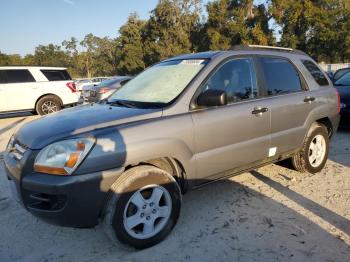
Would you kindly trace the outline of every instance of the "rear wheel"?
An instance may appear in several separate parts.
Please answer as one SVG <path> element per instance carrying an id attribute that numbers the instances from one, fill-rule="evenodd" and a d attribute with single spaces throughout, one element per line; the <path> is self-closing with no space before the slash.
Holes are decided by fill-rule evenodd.
<path id="1" fill-rule="evenodd" d="M 127 171 L 112 185 L 110 198 L 106 206 L 103 221 L 103 227 L 108 236 L 114 241 L 118 240 L 125 244 L 127 244 L 139 249 L 147 248 L 156 244 L 163 240 L 171 231 L 175 225 L 179 216 L 181 204 L 181 194 L 180 189 L 174 178 L 168 172 L 152 166 L 138 166 Z"/>
<path id="2" fill-rule="evenodd" d="M 314 124 L 310 129 L 308 134 L 304 142 L 303 149 L 302 147 L 301 151 L 292 157 L 292 163 L 295 169 L 300 172 L 304 172 L 306 171 L 312 173 L 316 173 L 322 170 L 326 163 L 328 157 L 329 149 L 329 138 L 328 133 L 326 127 L 320 124 Z"/>
<path id="3" fill-rule="evenodd" d="M 45 115 L 53 113 L 58 111 L 61 110 L 62 106 L 61 102 L 59 98 L 53 95 L 48 95 L 41 98 L 40 98 L 36 105 L 36 112 L 40 115 Z"/>

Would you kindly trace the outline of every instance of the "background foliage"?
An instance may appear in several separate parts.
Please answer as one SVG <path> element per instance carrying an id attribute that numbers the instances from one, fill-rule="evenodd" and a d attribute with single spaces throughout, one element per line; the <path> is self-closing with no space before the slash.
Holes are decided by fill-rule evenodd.
<path id="1" fill-rule="evenodd" d="M 267 0 L 263 3 L 258 5 L 254 4 L 253 0 L 213 0 L 204 6 L 201 0 L 160 0 L 147 21 L 141 20 L 135 12 L 131 14 L 126 22 L 119 30 L 118 37 L 113 39 L 108 37 L 100 38 L 90 33 L 80 41 L 73 37 L 59 45 L 50 44 L 46 46 L 40 45 L 36 48 L 34 54 L 29 54 L 23 57 L 17 54 L 9 55 L 0 52 L 0 65 L 33 65 L 62 66 L 67 67 L 73 77 L 83 77 L 136 74 L 152 64 L 169 57 L 185 53 L 213 50 L 226 50 L 235 45 L 244 44 L 250 44 L 273 45 L 296 48 L 304 51 L 320 62 L 332 63 L 339 62 L 350 62 L 350 0 Z"/>

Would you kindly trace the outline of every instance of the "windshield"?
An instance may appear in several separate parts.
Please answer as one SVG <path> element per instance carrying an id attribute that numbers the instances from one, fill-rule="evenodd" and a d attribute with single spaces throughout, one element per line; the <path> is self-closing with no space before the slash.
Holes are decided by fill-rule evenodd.
<path id="1" fill-rule="evenodd" d="M 118 100 L 145 103 L 167 104 L 176 98 L 207 63 L 207 60 L 175 60 L 173 61 L 163 62 L 151 67 L 140 74 L 135 78 L 127 83 L 124 87 L 113 94 L 109 99 L 109 101 Z"/>
<path id="2" fill-rule="evenodd" d="M 345 74 L 339 79 L 334 83 L 334 85 L 339 86 L 350 86 L 350 72 L 348 72 Z"/>

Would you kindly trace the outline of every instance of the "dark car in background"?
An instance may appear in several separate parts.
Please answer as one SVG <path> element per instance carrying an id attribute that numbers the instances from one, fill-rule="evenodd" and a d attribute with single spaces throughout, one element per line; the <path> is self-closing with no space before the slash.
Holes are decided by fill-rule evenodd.
<path id="1" fill-rule="evenodd" d="M 347 73 L 350 72 L 350 68 L 343 68 L 341 69 L 340 69 L 334 72 L 333 76 L 331 77 L 333 81 L 334 82 L 338 80 Z"/>
<path id="2" fill-rule="evenodd" d="M 340 125 L 344 127 L 350 127 L 350 68 L 346 69 L 344 69 L 339 73 L 338 74 L 339 70 L 335 73 L 335 77 L 340 74 L 341 74 L 341 76 L 337 78 L 334 78 L 334 85 L 337 89 L 340 95 L 341 119 Z"/>
<path id="3" fill-rule="evenodd" d="M 134 77 L 126 76 L 119 76 L 111 79 L 103 80 L 100 84 L 96 85 L 91 85 L 83 87 L 80 97 L 79 102 L 82 103 L 86 102 L 89 103 L 93 102 L 97 102 L 103 99 L 107 98 L 117 90 L 118 90 L 129 81 Z"/>

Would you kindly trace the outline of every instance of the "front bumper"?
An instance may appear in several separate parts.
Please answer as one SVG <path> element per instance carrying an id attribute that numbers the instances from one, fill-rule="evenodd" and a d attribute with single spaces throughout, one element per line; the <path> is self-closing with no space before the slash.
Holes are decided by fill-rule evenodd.
<path id="1" fill-rule="evenodd" d="M 28 172 L 29 169 L 19 163 L 9 154 L 5 153 L 4 160 L 5 164 L 5 168 L 9 182 L 16 199 L 31 213 L 49 223 L 63 226 L 78 227 L 90 227 L 96 225 L 103 209 L 111 186 L 123 171 L 123 168 L 115 169 L 82 175 L 70 176 L 56 176 L 32 172 Z M 22 158 L 21 162 L 27 160 Z"/>

